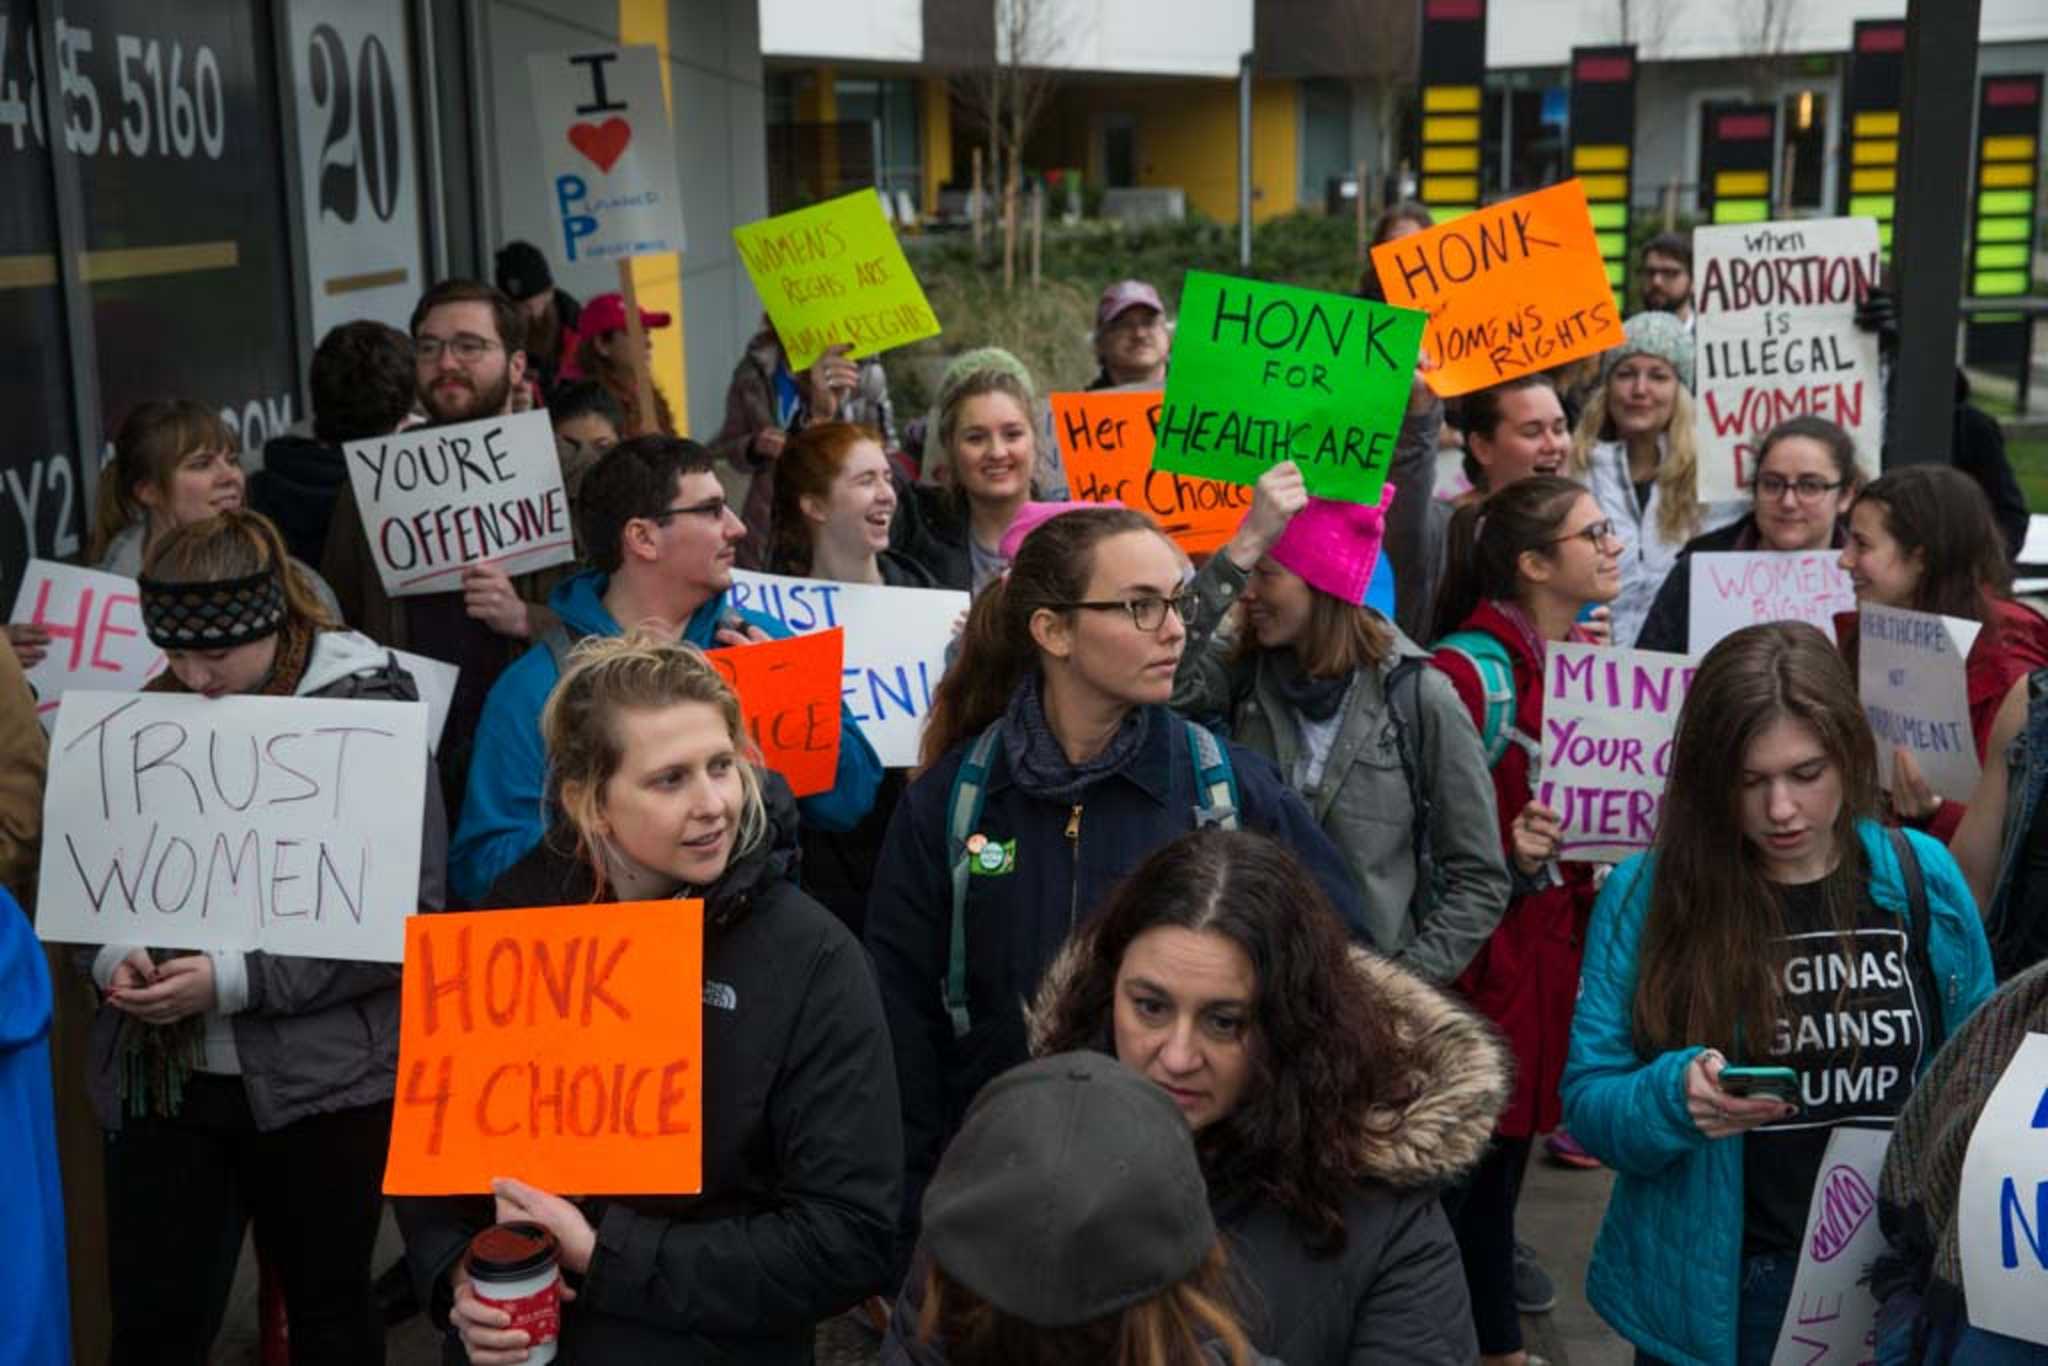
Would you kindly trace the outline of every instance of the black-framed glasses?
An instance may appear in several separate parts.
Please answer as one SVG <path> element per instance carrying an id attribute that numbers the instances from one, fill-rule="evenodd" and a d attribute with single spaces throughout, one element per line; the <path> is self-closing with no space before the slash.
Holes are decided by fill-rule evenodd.
<path id="1" fill-rule="evenodd" d="M 1065 609 L 1084 609 L 1098 611 L 1126 611 L 1137 630 L 1147 632 L 1157 630 L 1163 622 L 1166 610 L 1170 605 L 1183 623 L 1191 622 L 1198 610 L 1199 596 L 1192 591 L 1169 598 L 1149 596 L 1126 600 L 1078 601 L 1059 605 Z"/>
<path id="2" fill-rule="evenodd" d="M 1546 545 L 1556 545 L 1575 539 L 1584 539 L 1597 550 L 1609 541 L 1616 538 L 1615 524 L 1611 518 L 1591 524 L 1576 531 L 1547 541 Z"/>
<path id="3" fill-rule="evenodd" d="M 428 334 L 417 335 L 413 340 L 417 359 L 430 364 L 437 362 L 445 351 L 451 353 L 462 363 L 474 363 L 499 346 L 498 342 L 473 334 L 463 333 L 451 338 L 444 338 Z"/>
<path id="4" fill-rule="evenodd" d="M 1838 480 L 1830 482 L 1815 476 L 1803 476 L 1790 480 L 1776 474 L 1764 474 L 1756 477 L 1755 486 L 1758 496 L 1770 500 L 1780 500 L 1788 490 L 1794 493 L 1798 501 L 1805 503 L 1815 502 L 1844 487 L 1846 481 Z"/>
<path id="5" fill-rule="evenodd" d="M 684 515 L 700 516 L 714 521 L 721 521 L 728 509 L 728 503 L 722 496 L 686 506 L 668 508 L 658 513 L 649 515 L 645 519 L 662 525 L 675 516 Z"/>

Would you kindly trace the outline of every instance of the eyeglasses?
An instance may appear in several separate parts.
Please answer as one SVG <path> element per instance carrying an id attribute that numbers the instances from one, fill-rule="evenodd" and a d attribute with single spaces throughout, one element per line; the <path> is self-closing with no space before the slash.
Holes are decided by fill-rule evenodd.
<path id="1" fill-rule="evenodd" d="M 728 503 L 722 496 L 691 505 L 666 509 L 659 513 L 650 515 L 644 519 L 660 524 L 678 515 L 689 515 L 702 517 L 714 521 L 722 521 L 728 509 Z"/>
<path id="2" fill-rule="evenodd" d="M 1820 500 L 1828 494 L 1844 487 L 1844 481 L 1828 482 L 1814 476 L 1804 476 L 1792 481 L 1778 475 L 1766 474 L 1756 477 L 1755 488 L 1759 497 L 1769 500 L 1780 500 L 1788 490 L 1794 493 L 1799 502 L 1808 503 Z"/>
<path id="3" fill-rule="evenodd" d="M 430 364 L 438 361 L 444 352 L 450 352 L 465 365 L 479 360 L 501 344 L 474 334 L 463 333 L 451 339 L 425 334 L 413 338 L 417 360 Z"/>
<path id="4" fill-rule="evenodd" d="M 1600 521 L 1563 536 L 1549 539 L 1545 544 L 1550 545 L 1560 544 L 1573 539 L 1584 539 L 1597 550 L 1610 540 L 1617 539 L 1614 522 L 1610 519 Z"/>
<path id="5" fill-rule="evenodd" d="M 1170 605 L 1183 623 L 1191 622 L 1198 608 L 1199 596 L 1192 591 L 1169 598 L 1149 596 L 1127 600 L 1079 601 L 1058 605 L 1065 609 L 1083 609 L 1099 611 L 1125 611 L 1136 629 L 1145 632 L 1157 630 L 1163 622 L 1166 610 Z"/>

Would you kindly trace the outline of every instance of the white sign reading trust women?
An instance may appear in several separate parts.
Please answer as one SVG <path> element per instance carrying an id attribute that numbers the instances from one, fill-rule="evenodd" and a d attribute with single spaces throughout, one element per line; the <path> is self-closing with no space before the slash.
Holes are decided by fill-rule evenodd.
<path id="1" fill-rule="evenodd" d="M 37 934 L 53 942 L 254 950 L 363 961 L 402 962 L 405 918 L 416 908 L 425 791 L 427 707 L 417 703 L 311 698 L 230 697 L 73 691 L 64 697 L 50 749 L 37 918 Z"/>
<path id="2" fill-rule="evenodd" d="M 876 586 L 736 571 L 730 599 L 734 606 L 774 616 L 799 634 L 845 627 L 842 697 L 862 732 L 887 767 L 913 767 L 932 695 L 946 668 L 946 655 L 956 623 L 969 607 L 969 594 L 957 591 Z"/>

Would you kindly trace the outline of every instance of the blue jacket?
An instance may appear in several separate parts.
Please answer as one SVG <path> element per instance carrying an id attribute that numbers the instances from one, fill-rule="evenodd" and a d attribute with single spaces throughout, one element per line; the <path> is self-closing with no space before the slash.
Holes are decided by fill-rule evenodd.
<path id="1" fill-rule="evenodd" d="M 545 789 L 546 755 L 538 724 L 542 709 L 559 676 L 552 653 L 538 643 L 507 668 L 492 687 L 479 722 L 463 807 L 449 859 L 449 886 L 467 904 L 480 899 L 496 879 L 542 839 L 548 819 Z M 842 733 L 834 788 L 798 801 L 798 810 L 807 826 L 836 831 L 852 829 L 871 807 L 883 770 L 850 713 L 842 706 Z M 593 569 L 574 576 L 555 587 L 549 602 L 573 639 L 588 635 L 617 636 L 624 632 L 602 603 L 609 576 Z M 793 633 L 776 617 L 731 607 L 723 592 L 702 605 L 687 622 L 682 640 L 703 649 L 714 649 L 717 624 L 734 614 L 777 639 Z"/>
<path id="2" fill-rule="evenodd" d="M 1072 929 L 1095 913 L 1118 881 L 1160 846 L 1193 830 L 1197 780 L 1180 716 L 1162 706 L 1153 707 L 1144 743 L 1128 763 L 1087 791 L 1071 840 L 1067 833 L 1075 808 L 1031 796 L 1016 785 L 1001 744 L 992 758 L 978 830 L 999 846 L 1015 841 L 1009 871 L 969 877 L 964 919 L 970 1032 L 957 1041 L 943 998 L 951 934 L 952 900 L 947 811 L 952 785 L 969 744 L 960 744 L 911 784 L 891 819 L 872 888 L 864 930 L 890 1026 L 905 1119 L 907 1227 L 913 1227 L 924 1187 L 967 1102 L 985 1081 L 1029 1058 L 1023 1009 Z M 1232 744 L 1228 751 L 1238 789 L 1240 827 L 1272 835 L 1294 849 L 1343 915 L 1354 939 L 1369 944 L 1361 903 L 1340 855 L 1268 759 Z"/>
<path id="3" fill-rule="evenodd" d="M 1566 1122 L 1574 1138 L 1618 1173 L 1587 1275 L 1587 1299 L 1609 1324 L 1639 1348 L 1677 1366 L 1733 1366 L 1741 1253 L 1744 1170 L 1742 1139 L 1710 1140 L 1692 1123 L 1684 1097 L 1684 1072 L 1701 1047 L 1675 1049 L 1644 1063 L 1630 1037 L 1638 945 L 1649 906 L 1654 854 L 1638 854 L 1615 868 L 1598 898 L 1588 931 L 1580 988 L 1562 1087 Z M 1924 875 L 1932 919 L 1928 945 L 1949 1036 L 1994 989 L 1989 950 L 1970 892 L 1948 851 L 1929 836 L 1908 831 Z M 1858 827 L 1873 873 L 1870 894 L 1879 909 L 1906 917 L 1906 895 L 1899 864 L 1882 827 L 1865 820 Z"/>
<path id="4" fill-rule="evenodd" d="M 6 1210 L 11 1235 L 0 1241 L 0 1320 L 8 1326 L 0 1336 L 0 1363 L 45 1363 L 71 1360 L 64 1217 L 55 1130 L 49 1039 L 53 1000 L 47 961 L 25 914 L 10 892 L 0 888 L 0 1152 L 7 1155 L 0 1182 L 0 1210 Z"/>

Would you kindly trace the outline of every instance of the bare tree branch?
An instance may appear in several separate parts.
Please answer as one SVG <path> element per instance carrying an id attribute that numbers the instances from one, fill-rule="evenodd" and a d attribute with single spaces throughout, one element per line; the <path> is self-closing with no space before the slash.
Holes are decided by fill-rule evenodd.
<path id="1" fill-rule="evenodd" d="M 1059 28 L 1062 17 L 1057 0 L 990 0 L 994 11 L 994 42 L 988 63 L 958 79 L 955 86 L 971 122 L 987 136 L 992 164 L 990 173 L 1001 185 L 1005 289 L 1014 287 L 1023 152 L 1030 136 L 1060 82 L 1055 67 L 1071 36 Z"/>

